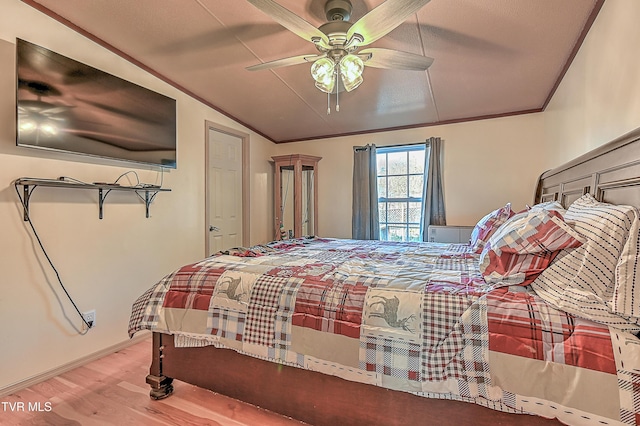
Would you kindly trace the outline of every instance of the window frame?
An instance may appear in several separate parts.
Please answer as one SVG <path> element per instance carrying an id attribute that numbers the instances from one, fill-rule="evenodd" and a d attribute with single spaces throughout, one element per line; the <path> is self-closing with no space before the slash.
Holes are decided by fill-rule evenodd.
<path id="1" fill-rule="evenodd" d="M 379 217 L 379 236 L 380 240 L 391 241 L 396 241 L 389 238 L 389 227 L 404 227 L 405 238 L 400 241 L 420 241 L 422 232 L 422 218 L 424 187 L 425 183 L 424 174 L 424 165 L 421 173 L 410 173 L 409 153 L 415 151 L 423 151 L 426 157 L 428 154 L 428 143 L 416 143 L 418 144 L 397 145 L 385 147 L 378 147 L 376 150 L 376 180 L 378 186 L 380 178 L 385 178 L 386 187 L 384 192 L 387 196 L 383 197 L 379 196 L 377 201 L 379 213 L 380 211 L 382 202 L 386 204 L 385 209 L 386 217 Z M 389 174 L 388 159 L 388 153 L 406 153 L 406 173 L 398 174 Z M 389 177 L 407 177 L 407 197 L 389 197 Z M 406 203 L 407 209 L 406 222 L 389 222 L 388 211 L 388 203 Z M 422 182 L 422 189 L 420 197 L 411 197 L 410 184 L 410 176 L 421 176 L 423 177 Z M 418 222 L 411 222 L 409 215 L 410 203 L 419 203 L 420 209 L 420 217 Z M 386 160 L 386 167 L 385 174 L 379 174 L 378 165 L 378 155 L 387 155 Z M 418 229 L 418 234 L 411 238 L 410 230 Z M 381 193 L 379 185 L 378 192 Z M 386 230 L 383 235 L 383 229 Z"/>

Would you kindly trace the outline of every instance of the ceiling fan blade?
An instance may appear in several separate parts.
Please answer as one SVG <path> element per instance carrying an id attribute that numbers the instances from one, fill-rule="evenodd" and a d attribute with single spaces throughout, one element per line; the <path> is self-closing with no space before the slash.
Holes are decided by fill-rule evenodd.
<path id="1" fill-rule="evenodd" d="M 364 61 L 365 66 L 377 68 L 424 71 L 433 63 L 434 59 L 424 56 L 401 51 L 378 48 L 368 48 L 360 51 L 356 54 Z"/>
<path id="2" fill-rule="evenodd" d="M 347 46 L 363 46 L 374 42 L 390 32 L 401 24 L 431 0 L 387 0 L 366 14 L 353 24 L 347 33 Z M 356 38 L 353 38 L 355 34 Z"/>
<path id="3" fill-rule="evenodd" d="M 256 71 L 260 70 L 277 68 L 300 64 L 313 62 L 316 60 L 326 56 L 325 54 L 318 55 L 314 54 L 309 54 L 307 55 L 303 55 L 292 57 L 285 58 L 264 63 L 251 66 L 246 68 L 247 70 L 252 71 Z"/>
<path id="4" fill-rule="evenodd" d="M 246 0 L 280 24 L 300 37 L 315 44 L 328 49 L 331 47 L 327 36 L 311 24 L 297 15 L 272 0 Z"/>

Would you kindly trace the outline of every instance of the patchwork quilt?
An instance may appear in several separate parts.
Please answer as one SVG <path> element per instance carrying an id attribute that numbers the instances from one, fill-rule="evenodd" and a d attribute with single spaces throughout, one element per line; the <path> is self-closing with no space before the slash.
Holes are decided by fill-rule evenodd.
<path id="1" fill-rule="evenodd" d="M 503 283 L 487 284 L 479 272 L 478 257 L 468 244 L 400 243 L 312 238 L 303 238 L 226 251 L 173 271 L 134 302 L 129 328 L 130 336 L 143 329 L 173 334 L 176 346 L 213 346 L 227 348 L 255 357 L 427 397 L 462 400 L 502 411 L 541 415 L 577 425 L 640 424 L 640 341 L 635 335 L 560 311 L 550 306 L 528 286 L 509 286 Z"/>

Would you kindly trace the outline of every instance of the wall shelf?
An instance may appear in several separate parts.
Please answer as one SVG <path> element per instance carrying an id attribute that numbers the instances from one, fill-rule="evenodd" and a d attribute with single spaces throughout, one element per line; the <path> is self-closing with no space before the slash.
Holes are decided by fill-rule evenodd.
<path id="1" fill-rule="evenodd" d="M 30 198 L 34 190 L 39 186 L 75 189 L 97 190 L 99 198 L 99 218 L 103 219 L 103 208 L 104 202 L 108 194 L 112 191 L 122 191 L 135 192 L 141 199 L 144 192 L 144 200 L 146 211 L 146 218 L 150 217 L 149 211 L 151 202 L 159 192 L 166 192 L 171 191 L 170 189 L 151 186 L 122 186 L 117 184 L 97 183 L 83 183 L 60 179 L 18 178 L 14 184 L 23 186 L 23 195 L 24 221 L 28 221 L 29 213 L 29 204 Z"/>

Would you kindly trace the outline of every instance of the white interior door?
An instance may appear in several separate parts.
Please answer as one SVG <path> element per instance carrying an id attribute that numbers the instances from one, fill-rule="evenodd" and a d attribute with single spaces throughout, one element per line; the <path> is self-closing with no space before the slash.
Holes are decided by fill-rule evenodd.
<path id="1" fill-rule="evenodd" d="M 242 157 L 243 138 L 212 128 L 208 128 L 207 169 L 207 229 L 208 239 L 207 256 L 221 250 L 242 246 L 243 239 L 242 218 L 243 205 L 242 188 L 242 170 L 243 164 Z"/>

